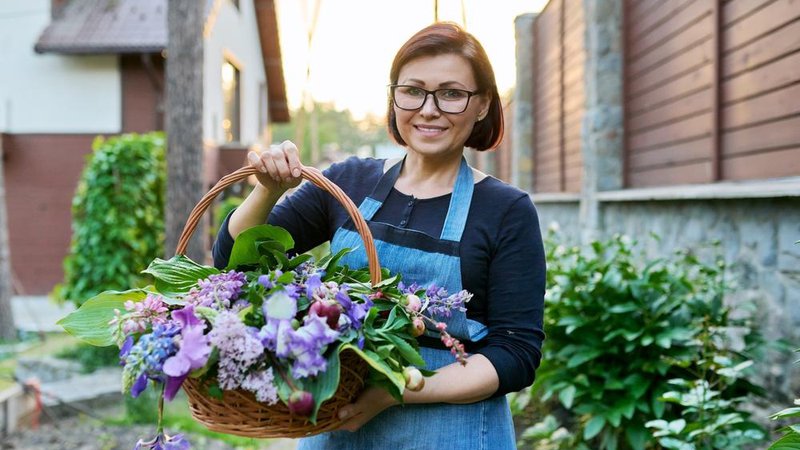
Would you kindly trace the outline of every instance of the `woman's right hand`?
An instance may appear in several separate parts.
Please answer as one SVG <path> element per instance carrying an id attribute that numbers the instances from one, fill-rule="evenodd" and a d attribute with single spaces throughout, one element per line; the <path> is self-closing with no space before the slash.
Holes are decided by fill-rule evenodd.
<path id="1" fill-rule="evenodd" d="M 298 186 L 302 180 L 301 175 L 301 164 L 298 150 L 295 144 L 287 140 L 278 145 L 272 145 L 267 149 L 250 151 L 247 156 L 250 165 L 260 171 L 255 175 L 260 184 L 273 193 L 277 194 Z"/>

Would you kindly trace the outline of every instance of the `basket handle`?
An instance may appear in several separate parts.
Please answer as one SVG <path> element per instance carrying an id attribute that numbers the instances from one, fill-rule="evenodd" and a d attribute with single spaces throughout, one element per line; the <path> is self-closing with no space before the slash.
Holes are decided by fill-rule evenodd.
<path id="1" fill-rule="evenodd" d="M 328 192 L 341 203 L 355 224 L 356 229 L 363 240 L 368 261 L 368 265 L 372 284 L 377 285 L 381 280 L 381 272 L 377 254 L 372 234 L 358 208 L 346 194 L 335 184 L 328 179 L 316 168 L 301 165 L 301 177 L 310 181 L 323 190 Z M 221 178 L 209 192 L 204 195 L 191 212 L 182 232 L 176 250 L 176 255 L 181 255 L 185 253 L 188 243 L 202 216 L 219 193 L 229 186 L 250 176 L 259 173 L 257 169 L 251 166 L 245 166 Z"/>

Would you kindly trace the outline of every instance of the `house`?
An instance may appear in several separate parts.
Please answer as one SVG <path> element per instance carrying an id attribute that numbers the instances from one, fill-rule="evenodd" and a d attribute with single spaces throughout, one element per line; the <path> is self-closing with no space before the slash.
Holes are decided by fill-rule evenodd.
<path id="1" fill-rule="evenodd" d="M 96 136 L 164 129 L 165 50 L 167 45 L 167 0 L 6 0 L 0 3 L 0 56 L 4 70 L 0 72 L 0 146 L 4 158 L 13 282 L 17 295 L 45 295 L 63 278 L 62 262 L 70 246 L 71 201 L 92 142 Z M 243 164 L 247 146 L 269 142 L 269 123 L 289 121 L 282 67 L 274 0 L 207 0 L 204 38 L 203 136 L 207 185 Z"/>
<path id="2" fill-rule="evenodd" d="M 786 0 L 716 1 L 551 0 L 540 13 L 520 16 L 516 20 L 519 63 L 513 127 L 516 179 L 531 193 L 544 227 L 556 221 L 563 234 L 575 242 L 622 232 L 640 241 L 651 255 L 665 256 L 678 248 L 702 251 L 703 245 L 718 240 L 736 284 L 730 301 L 755 301 L 766 338 L 800 343 L 800 245 L 794 245 L 800 238 L 800 101 L 800 3 Z M 766 384 L 784 392 L 797 391 L 800 379 L 791 376 L 796 358 L 792 355 L 763 369 Z"/>

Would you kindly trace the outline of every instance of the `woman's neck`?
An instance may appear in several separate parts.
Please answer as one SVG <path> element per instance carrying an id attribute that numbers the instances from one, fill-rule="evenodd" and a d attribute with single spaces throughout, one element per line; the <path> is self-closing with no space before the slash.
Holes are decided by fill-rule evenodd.
<path id="1" fill-rule="evenodd" d="M 407 156 L 402 170 L 394 187 L 405 194 L 420 198 L 430 198 L 448 194 L 452 191 L 459 169 L 462 155 L 459 153 L 453 156 L 438 158 L 425 157 L 410 152 Z"/>

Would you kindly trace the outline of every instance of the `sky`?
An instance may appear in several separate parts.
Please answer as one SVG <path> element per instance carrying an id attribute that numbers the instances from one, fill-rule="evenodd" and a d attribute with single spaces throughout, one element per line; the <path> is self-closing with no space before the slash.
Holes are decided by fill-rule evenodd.
<path id="1" fill-rule="evenodd" d="M 357 119 L 369 114 L 383 115 L 385 111 L 386 88 L 390 66 L 395 53 L 410 36 L 434 20 L 434 0 L 277 0 L 276 4 L 286 87 L 290 109 L 298 108 L 301 103 L 306 80 L 306 66 L 310 63 L 310 77 L 307 87 L 309 95 L 318 102 L 332 102 L 337 109 L 349 109 Z M 482 43 L 492 63 L 501 95 L 515 85 L 515 41 L 514 20 L 518 15 L 538 11 L 546 4 L 546 0 L 439 0 L 439 19 L 461 23 L 466 20 L 466 29 Z M 310 50 L 307 43 L 307 30 L 312 20 L 314 5 L 319 2 L 319 12 Z"/>

